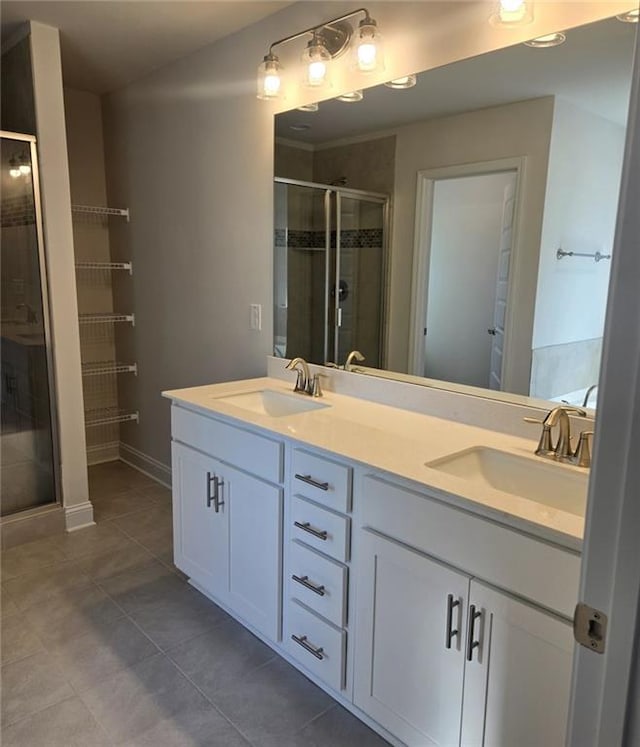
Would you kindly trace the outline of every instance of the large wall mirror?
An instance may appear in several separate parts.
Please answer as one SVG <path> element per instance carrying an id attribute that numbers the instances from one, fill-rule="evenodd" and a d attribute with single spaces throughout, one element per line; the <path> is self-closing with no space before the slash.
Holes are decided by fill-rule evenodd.
<path id="1" fill-rule="evenodd" d="M 361 100 L 320 101 L 316 111 L 291 110 L 275 117 L 274 355 L 285 357 L 303 356 L 312 362 L 342 364 L 354 348 L 364 354 L 361 370 L 437 386 L 471 386 L 495 392 L 595 406 L 624 146 L 636 26 L 613 18 L 567 31 L 564 44 L 543 49 L 519 45 L 418 74 L 415 87 L 398 90 L 383 85 L 363 90 Z"/>

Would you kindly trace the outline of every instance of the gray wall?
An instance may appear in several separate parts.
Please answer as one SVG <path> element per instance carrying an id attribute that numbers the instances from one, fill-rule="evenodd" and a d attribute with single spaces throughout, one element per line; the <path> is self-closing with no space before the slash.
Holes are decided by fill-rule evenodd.
<path id="1" fill-rule="evenodd" d="M 36 122 L 32 74 L 30 40 L 27 36 L 2 54 L 1 65 L 1 104 L 0 109 L 1 129 L 27 134 L 36 134 Z"/>

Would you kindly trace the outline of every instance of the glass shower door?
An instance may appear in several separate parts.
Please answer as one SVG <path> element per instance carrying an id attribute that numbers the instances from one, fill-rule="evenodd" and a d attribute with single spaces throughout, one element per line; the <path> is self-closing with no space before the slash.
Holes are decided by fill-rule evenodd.
<path id="1" fill-rule="evenodd" d="M 336 256 L 332 262 L 328 327 L 329 345 L 334 361 L 343 365 L 350 351 L 359 350 L 365 357 L 365 365 L 372 367 L 382 367 L 384 303 L 385 247 L 385 226 L 386 200 L 337 191 L 334 198 L 335 206 L 332 215 L 331 252 Z"/>
<path id="2" fill-rule="evenodd" d="M 51 400 L 47 296 L 40 220 L 35 141 L 29 136 L 2 132 L 0 144 L 0 162 L 2 186 L 0 232 L 1 260 L 0 268 L 1 310 L 0 372 L 1 386 L 0 457 L 1 477 L 0 510 L 2 516 L 56 501 L 56 455 Z"/>

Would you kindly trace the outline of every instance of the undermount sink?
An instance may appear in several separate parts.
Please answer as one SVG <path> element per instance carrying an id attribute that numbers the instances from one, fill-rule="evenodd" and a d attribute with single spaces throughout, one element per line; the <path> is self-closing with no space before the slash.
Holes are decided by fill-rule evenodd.
<path id="1" fill-rule="evenodd" d="M 270 390 L 258 390 L 214 398 L 220 401 L 253 412 L 274 417 L 281 417 L 325 408 L 331 406 L 323 402 L 303 394 L 291 394 Z"/>
<path id="2" fill-rule="evenodd" d="M 585 513 L 588 479 L 588 473 L 581 473 L 561 465 L 530 458 L 523 457 L 499 450 L 483 447 L 475 447 L 426 463 L 428 467 L 480 484 L 484 486 L 534 501 L 552 508 L 583 517 Z"/>

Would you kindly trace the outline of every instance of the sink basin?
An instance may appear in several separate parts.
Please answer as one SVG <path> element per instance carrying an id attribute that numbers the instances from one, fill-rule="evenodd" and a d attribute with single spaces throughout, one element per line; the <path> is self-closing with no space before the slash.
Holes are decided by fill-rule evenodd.
<path id="1" fill-rule="evenodd" d="M 215 398 L 220 401 L 253 412 L 274 417 L 281 417 L 325 408 L 330 406 L 317 399 L 313 399 L 303 394 L 291 394 L 270 390 L 259 390 L 220 397 Z"/>
<path id="2" fill-rule="evenodd" d="M 491 488 L 534 501 L 552 508 L 583 517 L 585 513 L 588 479 L 588 474 L 575 471 L 562 465 L 546 462 L 541 459 L 523 457 L 499 450 L 483 447 L 475 447 L 426 463 L 426 466 L 476 483 Z"/>

